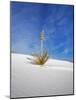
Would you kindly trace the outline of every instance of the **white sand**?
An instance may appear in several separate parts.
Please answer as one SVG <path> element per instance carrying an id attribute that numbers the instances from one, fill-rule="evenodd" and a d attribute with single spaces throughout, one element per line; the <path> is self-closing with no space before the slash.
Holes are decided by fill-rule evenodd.
<path id="1" fill-rule="evenodd" d="M 11 98 L 22 97 L 40 96 L 54 95 L 58 95 L 73 94 L 73 63 L 66 61 L 62 61 L 53 59 L 49 59 L 43 67 L 39 66 L 41 65 L 36 65 L 29 63 L 28 59 L 26 58 L 31 57 L 29 58 L 33 57 L 31 56 L 26 55 L 18 54 L 13 53 L 12 55 L 11 53 Z"/>

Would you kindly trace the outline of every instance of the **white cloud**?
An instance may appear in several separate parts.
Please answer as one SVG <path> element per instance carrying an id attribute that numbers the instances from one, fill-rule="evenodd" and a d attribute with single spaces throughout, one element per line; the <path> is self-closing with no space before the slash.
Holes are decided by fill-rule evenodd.
<path id="1" fill-rule="evenodd" d="M 63 52 L 66 53 L 70 52 L 69 51 L 66 47 Z"/>

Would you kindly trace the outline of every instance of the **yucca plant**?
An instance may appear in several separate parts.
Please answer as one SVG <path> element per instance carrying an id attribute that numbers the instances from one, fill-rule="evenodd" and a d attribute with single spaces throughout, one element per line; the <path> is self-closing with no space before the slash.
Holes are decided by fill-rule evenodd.
<path id="1" fill-rule="evenodd" d="M 36 54 L 33 54 L 33 58 L 31 59 L 32 58 L 27 58 L 31 61 L 29 62 L 33 64 L 41 65 L 45 64 L 49 57 L 48 53 L 46 52 L 48 51 L 44 51 L 42 55 L 38 54 L 40 55 Z"/>
<path id="2" fill-rule="evenodd" d="M 33 57 L 35 58 L 32 59 L 28 58 L 31 62 L 31 63 L 39 65 L 41 65 L 45 64 L 49 57 L 48 52 L 43 50 L 43 41 L 45 40 L 44 31 L 44 29 L 40 34 L 41 47 L 41 51 L 40 54 L 34 54 Z"/>
<path id="3" fill-rule="evenodd" d="M 49 57 L 48 53 L 47 52 L 43 52 L 43 54 L 38 56 L 35 56 L 35 59 L 33 61 L 34 64 L 41 65 L 45 64 Z"/>

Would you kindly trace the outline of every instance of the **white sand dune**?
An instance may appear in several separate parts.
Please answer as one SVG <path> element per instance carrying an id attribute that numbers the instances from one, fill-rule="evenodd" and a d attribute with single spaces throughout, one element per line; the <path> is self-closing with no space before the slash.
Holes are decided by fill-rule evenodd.
<path id="1" fill-rule="evenodd" d="M 62 61 L 53 59 L 49 59 L 46 63 L 46 64 L 41 67 L 40 65 L 37 65 L 29 63 L 28 57 L 32 58 L 32 56 L 25 55 L 12 53 L 11 56 L 11 98 L 21 97 L 25 97 L 40 96 L 54 95 L 58 95 L 73 94 L 73 63 L 66 61 Z"/>

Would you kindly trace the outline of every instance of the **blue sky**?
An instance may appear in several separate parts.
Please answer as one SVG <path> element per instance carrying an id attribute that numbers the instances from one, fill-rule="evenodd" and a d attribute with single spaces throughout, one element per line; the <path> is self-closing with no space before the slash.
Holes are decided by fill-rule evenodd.
<path id="1" fill-rule="evenodd" d="M 46 4 L 29 3 L 21 2 L 11 2 L 11 52 L 19 53 L 24 54 L 29 54 L 36 53 L 40 52 L 40 33 L 43 29 L 45 33 L 44 50 L 45 48 L 48 52 L 51 58 L 61 59 L 70 60 L 68 61 L 73 61 L 73 6 L 69 5 L 64 5 Z"/>

